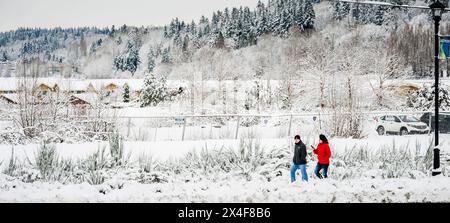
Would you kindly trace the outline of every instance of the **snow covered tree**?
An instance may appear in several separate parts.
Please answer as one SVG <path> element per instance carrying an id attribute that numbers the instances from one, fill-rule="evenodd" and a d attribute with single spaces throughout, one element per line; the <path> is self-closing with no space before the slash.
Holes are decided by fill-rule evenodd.
<path id="1" fill-rule="evenodd" d="M 260 36 L 268 32 L 268 12 L 264 4 L 260 1 L 258 1 L 256 12 L 256 35 L 259 36 Z"/>
<path id="2" fill-rule="evenodd" d="M 435 93 L 435 89 L 434 85 L 429 85 L 425 84 L 420 90 L 411 94 L 407 99 L 407 106 L 411 107 L 417 110 L 423 110 L 427 111 L 433 109 L 435 105 L 435 98 L 434 100 Z M 450 111 L 450 97 L 449 93 L 450 87 L 444 84 L 440 84 L 439 89 L 439 101 L 440 109 L 444 111 Z"/>
<path id="3" fill-rule="evenodd" d="M 312 3 L 312 0 L 304 0 L 304 6 L 303 25 L 303 29 L 313 29 L 314 27 L 315 14 Z"/>
<path id="4" fill-rule="evenodd" d="M 293 106 L 293 101 L 295 96 L 294 93 L 294 87 L 293 80 L 287 75 L 285 75 L 281 82 L 278 86 L 276 91 L 279 101 L 279 108 L 285 110 L 290 110 Z"/>
<path id="5" fill-rule="evenodd" d="M 129 38 L 127 42 L 123 53 L 117 56 L 114 60 L 114 66 L 116 70 L 127 71 L 131 72 L 133 76 L 136 71 L 138 67 L 138 66 L 141 62 L 139 55 L 139 51 L 141 46 L 141 42 L 137 32 L 137 29 L 135 29 L 129 34 Z"/>
<path id="6" fill-rule="evenodd" d="M 0 55 L 0 61 L 4 62 L 8 60 L 8 57 L 6 52 L 4 51 L 2 51 Z"/>
<path id="7" fill-rule="evenodd" d="M 101 48 L 101 46 L 103 42 L 104 41 L 100 38 L 99 40 L 95 41 L 92 43 L 89 51 L 90 53 L 91 54 L 95 53 L 100 46 Z"/>
<path id="8" fill-rule="evenodd" d="M 148 54 L 148 60 L 147 69 L 149 73 L 152 73 L 156 65 L 155 61 L 156 59 L 156 55 L 153 49 L 151 47 Z"/>
<path id="9" fill-rule="evenodd" d="M 130 102 L 130 89 L 128 84 L 126 82 L 123 87 L 123 102 L 127 103 Z"/>
<path id="10" fill-rule="evenodd" d="M 333 18 L 337 20 L 341 20 L 343 19 L 349 14 L 350 10 L 350 4 L 348 3 L 338 2 L 334 2 L 332 3 L 333 9 Z"/>
<path id="11" fill-rule="evenodd" d="M 172 61 L 171 53 L 170 48 L 171 47 L 167 47 L 166 49 L 165 47 L 162 53 L 161 63 L 171 63 Z"/>
<path id="12" fill-rule="evenodd" d="M 127 48 L 125 53 L 120 55 L 114 59 L 114 65 L 117 70 L 125 71 L 129 71 L 134 75 L 141 61 L 140 60 L 138 49 L 133 45 L 131 43 L 127 43 Z"/>
<path id="13" fill-rule="evenodd" d="M 162 76 L 157 78 L 152 72 L 145 77 L 144 81 L 144 85 L 142 90 L 140 94 L 140 97 L 141 107 L 151 106 L 155 106 L 164 101 L 167 95 L 166 79 Z"/>
<path id="14" fill-rule="evenodd" d="M 182 46 L 182 59 L 184 62 L 188 62 L 191 58 L 191 53 L 189 47 L 190 40 L 188 35 L 185 35 Z"/>

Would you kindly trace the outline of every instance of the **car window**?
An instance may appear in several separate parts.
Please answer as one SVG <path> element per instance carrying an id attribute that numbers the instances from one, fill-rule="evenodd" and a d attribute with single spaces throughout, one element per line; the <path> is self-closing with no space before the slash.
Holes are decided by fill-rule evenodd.
<path id="1" fill-rule="evenodd" d="M 382 116 L 380 119 L 380 120 L 385 121 L 386 116 Z"/>
<path id="2" fill-rule="evenodd" d="M 394 121 L 394 117 L 392 116 L 386 116 L 386 121 L 393 122 Z"/>
<path id="3" fill-rule="evenodd" d="M 401 120 L 397 117 L 393 117 L 395 118 L 395 122 L 401 122 Z"/>
<path id="4" fill-rule="evenodd" d="M 419 122 L 420 120 L 413 116 L 409 115 L 402 115 L 398 117 L 404 122 Z"/>

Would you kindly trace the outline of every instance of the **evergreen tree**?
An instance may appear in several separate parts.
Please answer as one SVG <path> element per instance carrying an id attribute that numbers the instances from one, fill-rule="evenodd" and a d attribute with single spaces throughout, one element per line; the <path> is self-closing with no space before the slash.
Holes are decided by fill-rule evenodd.
<path id="1" fill-rule="evenodd" d="M 195 39 L 197 36 L 197 26 L 195 22 L 193 20 L 190 25 L 190 32 L 189 32 L 192 38 Z"/>
<path id="2" fill-rule="evenodd" d="M 167 26 L 164 26 L 164 30 L 163 35 L 164 38 L 169 38 L 169 35 L 168 31 Z"/>
<path id="3" fill-rule="evenodd" d="M 129 86 L 126 82 L 123 87 L 124 91 L 123 92 L 123 102 L 127 103 L 130 102 L 130 91 Z"/>
<path id="4" fill-rule="evenodd" d="M 312 0 L 304 0 L 304 17 L 303 28 L 306 29 L 313 29 L 314 27 L 315 14 L 312 3 Z"/>
<path id="5" fill-rule="evenodd" d="M 187 62 L 190 58 L 189 43 L 189 36 L 187 35 L 185 35 L 182 46 L 182 56 L 183 61 Z"/>
<path id="6" fill-rule="evenodd" d="M 112 38 L 114 38 L 116 32 L 115 27 L 113 24 L 111 30 L 108 35 L 108 36 Z"/>
<path id="7" fill-rule="evenodd" d="M 6 52 L 4 51 L 2 51 L 0 55 L 0 61 L 4 62 L 7 61 L 8 61 L 8 57 Z"/>
<path id="8" fill-rule="evenodd" d="M 141 45 L 140 39 L 137 32 L 137 29 L 134 29 L 130 34 L 130 36 L 126 44 L 124 52 L 116 57 L 114 60 L 114 66 L 116 70 L 127 71 L 131 72 L 132 76 L 135 73 L 141 61 L 139 56 L 139 52 Z"/>
<path id="9" fill-rule="evenodd" d="M 171 63 L 172 60 L 170 52 L 170 47 L 168 47 L 164 49 L 162 53 L 162 56 L 161 63 Z"/>
<path id="10" fill-rule="evenodd" d="M 223 16 L 224 21 L 223 22 L 222 33 L 224 36 L 224 38 L 230 38 L 231 34 L 231 30 L 232 26 L 230 13 L 228 8 L 229 7 L 225 8 Z"/>
<path id="11" fill-rule="evenodd" d="M 256 35 L 259 36 L 260 36 L 268 32 L 268 12 L 264 5 L 265 4 L 260 1 L 258 1 L 256 16 Z"/>
<path id="12" fill-rule="evenodd" d="M 148 63 L 147 68 L 149 73 L 152 73 L 153 72 L 156 65 L 155 60 L 156 62 L 156 55 L 153 49 L 151 47 L 148 54 Z"/>
<path id="13" fill-rule="evenodd" d="M 350 10 L 350 4 L 348 3 L 338 2 L 334 2 L 332 3 L 333 9 L 333 18 L 337 20 L 341 20 L 347 16 L 349 14 Z"/>
<path id="14" fill-rule="evenodd" d="M 144 85 L 142 90 L 140 94 L 140 97 L 141 107 L 151 106 L 155 106 L 164 101 L 167 95 L 167 92 L 166 81 L 164 77 L 156 78 L 156 76 L 155 75 L 151 73 L 146 76 L 144 80 Z"/>

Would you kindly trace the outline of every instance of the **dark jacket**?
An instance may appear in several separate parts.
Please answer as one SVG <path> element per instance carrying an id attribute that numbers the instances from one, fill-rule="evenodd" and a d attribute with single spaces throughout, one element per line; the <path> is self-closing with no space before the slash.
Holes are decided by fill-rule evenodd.
<path id="1" fill-rule="evenodd" d="M 294 148 L 294 152 L 293 163 L 296 165 L 302 165 L 307 163 L 306 159 L 307 151 L 306 153 L 306 148 L 305 144 L 301 141 L 297 144 L 295 144 Z"/>

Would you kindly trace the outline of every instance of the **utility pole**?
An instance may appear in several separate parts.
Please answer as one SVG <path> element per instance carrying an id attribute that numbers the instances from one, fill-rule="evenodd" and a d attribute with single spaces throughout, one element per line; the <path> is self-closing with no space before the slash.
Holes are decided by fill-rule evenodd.
<path id="1" fill-rule="evenodd" d="M 440 165 L 440 160 L 439 137 L 439 106 L 440 108 L 439 99 L 439 48 L 440 50 L 439 43 L 439 25 L 443 11 L 446 7 L 438 0 L 429 6 L 432 10 L 434 23 L 435 44 L 434 48 L 435 52 L 435 106 L 435 139 L 434 156 L 432 176 L 435 176 L 441 174 Z"/>

